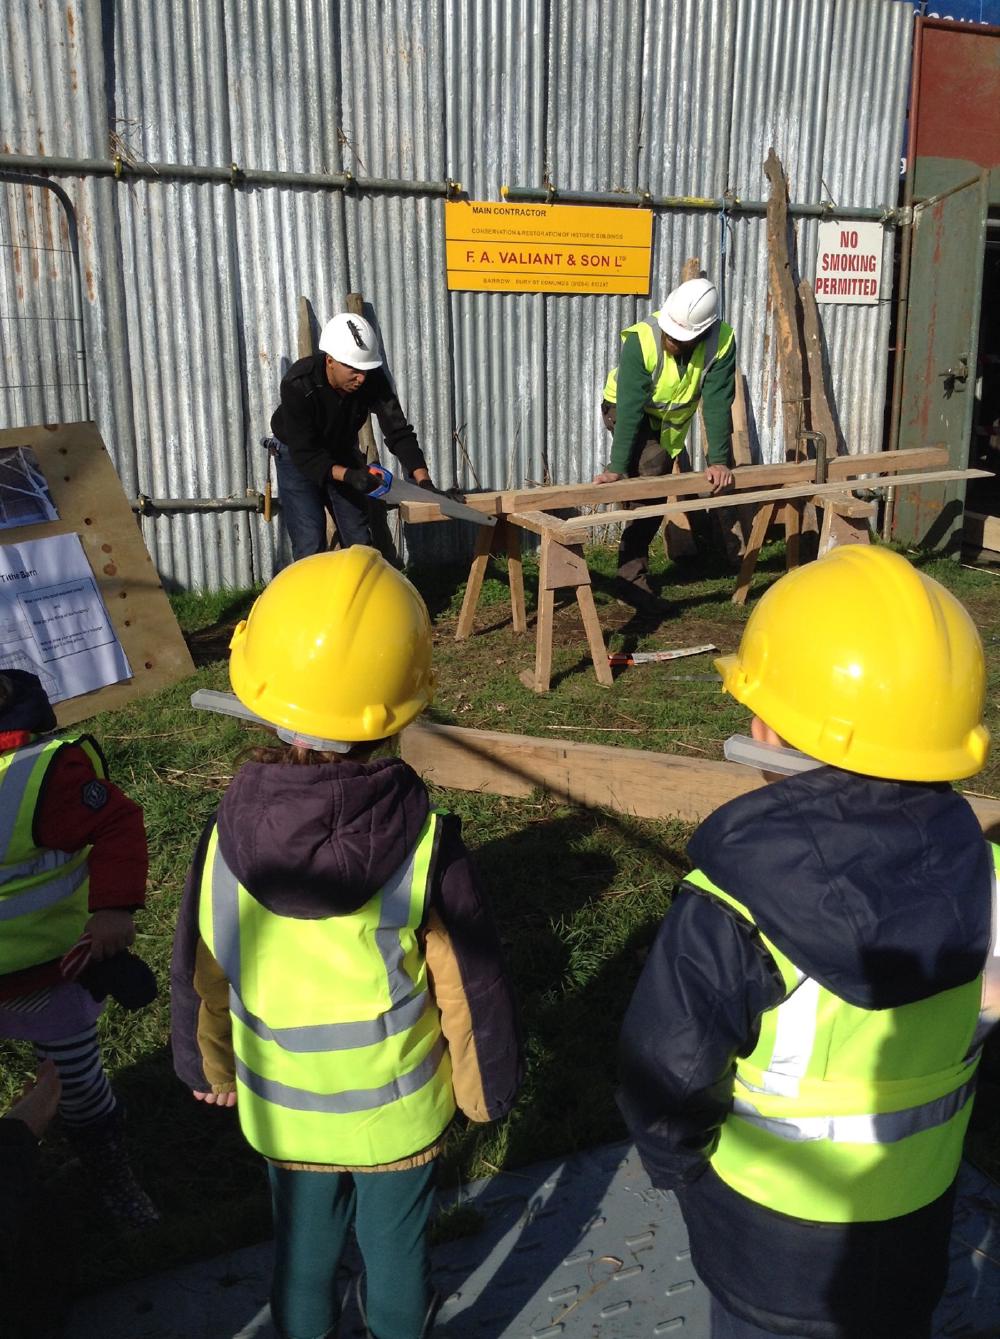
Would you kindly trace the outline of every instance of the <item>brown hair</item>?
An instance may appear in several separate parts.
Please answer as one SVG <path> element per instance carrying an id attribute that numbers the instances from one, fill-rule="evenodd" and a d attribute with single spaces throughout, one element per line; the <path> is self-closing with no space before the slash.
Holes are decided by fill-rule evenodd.
<path id="1" fill-rule="evenodd" d="M 239 761 L 252 761 L 264 764 L 279 764 L 304 766 L 329 764 L 346 761 L 357 762 L 369 762 L 378 749 L 389 742 L 385 739 L 355 744 L 346 754 L 316 750 L 301 746 L 282 743 L 250 747 Z"/>

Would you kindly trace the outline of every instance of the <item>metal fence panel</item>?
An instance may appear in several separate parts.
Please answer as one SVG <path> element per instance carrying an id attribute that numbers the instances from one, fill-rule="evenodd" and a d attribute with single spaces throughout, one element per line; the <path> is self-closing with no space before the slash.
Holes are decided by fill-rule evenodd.
<path id="1" fill-rule="evenodd" d="M 577 189 L 761 198 L 763 160 L 772 142 L 788 169 L 793 199 L 875 206 L 894 203 L 912 20 L 909 6 L 888 0 L 526 0 L 388 0 L 375 8 L 358 0 L 219 0 L 188 6 L 120 0 L 113 6 L 8 0 L 0 32 L 2 149 L 7 152 L 277 170 L 460 182 L 470 198 L 497 199 L 504 183 Z M 297 355 L 297 297 L 308 296 L 320 322 L 340 307 L 346 291 L 362 290 L 384 334 L 389 367 L 438 481 L 472 487 L 587 478 L 605 462 L 608 445 L 596 404 L 622 328 L 660 301 L 691 254 L 720 282 L 746 367 L 764 459 L 781 454 L 763 222 L 691 210 L 657 215 L 650 299 L 447 293 L 440 199 L 424 191 L 341 191 L 283 184 L 111 179 L 83 171 L 59 175 L 78 229 L 78 286 L 91 413 L 101 427 L 128 493 L 221 496 L 263 487 L 266 463 L 261 449 L 283 372 Z M 82 415 L 75 344 L 68 330 L 70 256 L 26 251 L 64 228 L 50 192 L 4 183 L 0 195 L 0 343 L 4 378 L 34 376 L 39 385 L 0 391 L 0 423 Z M 179 586 L 243 585 L 273 572 L 280 528 L 234 513 L 143 522 L 163 578 Z M 850 446 L 876 446 L 882 435 L 888 308 L 824 308 L 831 381 Z M 462 526 L 412 528 L 411 552 L 433 558 L 457 554 L 470 543 Z M 815 223 L 798 224 L 799 264 L 807 275 L 815 254 Z M 40 269 L 19 295 L 14 243 Z"/>

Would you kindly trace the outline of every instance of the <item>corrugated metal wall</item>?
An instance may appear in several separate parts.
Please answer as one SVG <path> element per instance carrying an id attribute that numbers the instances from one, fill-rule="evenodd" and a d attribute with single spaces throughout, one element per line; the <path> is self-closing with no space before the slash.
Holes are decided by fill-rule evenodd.
<path id="1" fill-rule="evenodd" d="M 908 6 L 885 0 L 427 0 L 341 0 L 204 0 L 191 6 L 143 0 L 7 0 L 0 32 L 0 143 L 5 152 L 185 163 L 459 182 L 472 198 L 497 199 L 502 184 L 552 184 L 568 190 L 646 189 L 654 194 L 764 197 L 763 161 L 772 143 L 786 166 L 793 200 L 873 207 L 895 203 L 912 19 Z M 263 486 L 265 464 L 261 447 L 283 369 L 297 356 L 297 296 L 307 295 L 321 321 L 361 290 L 381 324 L 391 371 L 439 482 L 489 486 L 586 479 L 603 463 L 608 445 L 596 405 L 621 329 L 660 301 L 691 254 L 725 285 L 726 314 L 736 328 L 765 460 L 781 454 L 763 220 L 693 213 L 656 216 L 651 299 L 446 293 L 441 199 L 426 195 L 360 194 L 302 188 L 59 176 L 77 223 L 80 299 L 74 298 L 73 234 L 62 205 L 44 185 L 0 182 L 0 425 L 94 416 L 130 495 L 224 496 Z M 146 537 L 164 579 L 181 587 L 241 586 L 272 572 L 280 530 L 238 513 L 144 521 Z M 889 304 L 824 309 L 833 387 L 850 447 L 871 449 L 881 442 Z M 446 554 L 469 542 L 461 527 L 428 526 L 409 536 L 415 555 Z M 798 225 L 800 270 L 808 276 L 815 253 L 816 224 Z"/>

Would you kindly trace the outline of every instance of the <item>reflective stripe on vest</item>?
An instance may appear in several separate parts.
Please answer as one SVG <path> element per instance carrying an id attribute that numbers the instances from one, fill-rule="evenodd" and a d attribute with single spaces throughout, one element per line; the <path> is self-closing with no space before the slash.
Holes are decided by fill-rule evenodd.
<path id="1" fill-rule="evenodd" d="M 44 781 L 59 752 L 70 744 L 80 746 L 88 756 L 98 777 L 106 776 L 104 760 L 89 736 L 58 735 L 46 737 L 19 749 L 0 754 L 0 921 L 5 925 L 0 940 L 0 975 L 21 970 L 61 957 L 78 939 L 88 918 L 89 846 L 73 853 L 36 846 L 33 826 Z"/>
<path id="2" fill-rule="evenodd" d="M 911 1212 L 943 1194 L 956 1175 L 980 1057 L 975 1038 L 982 978 L 911 1004 L 883 1010 L 865 1010 L 847 1003 L 800 970 L 760 929 L 747 908 L 696 870 L 686 882 L 724 903 L 755 930 L 780 971 L 786 992 L 781 1002 L 761 1016 L 757 1043 L 748 1057 L 737 1058 L 732 1113 L 724 1123 L 712 1162 L 714 1170 L 739 1193 L 776 1211 L 810 1220 L 838 1222 L 883 1220 Z"/>
<path id="3" fill-rule="evenodd" d="M 727 353 L 734 339 L 734 331 L 726 323 L 718 321 L 695 347 L 682 375 L 676 361 L 664 346 L 656 312 L 652 316 L 627 328 L 621 335 L 622 341 L 630 333 L 635 333 L 639 340 L 645 367 L 652 379 L 650 398 L 645 407 L 646 415 L 660 427 L 661 446 L 675 457 L 683 450 L 688 429 L 700 402 L 705 376 L 718 357 Z M 603 391 L 603 398 L 612 404 L 617 402 L 617 367 L 608 374 Z"/>
<path id="4" fill-rule="evenodd" d="M 430 1004 L 427 990 L 412 994 L 413 982 L 405 972 L 400 934 L 392 927 L 406 924 L 419 842 L 404 864 L 388 881 L 381 891 L 380 923 L 374 934 L 389 984 L 391 1008 L 370 1020 L 271 1027 L 247 1009 L 243 1001 L 239 916 L 239 884 L 223 858 L 216 856 L 212 862 L 211 883 L 212 911 L 215 956 L 230 983 L 230 1011 L 260 1038 L 275 1042 L 285 1050 L 301 1053 L 352 1049 L 374 1045 L 415 1025 Z"/>
<path id="5" fill-rule="evenodd" d="M 433 1143 L 454 1116 L 450 1059 L 416 933 L 424 921 L 438 818 L 432 813 L 416 845 L 399 870 L 354 914 L 304 921 L 271 913 L 238 883 L 219 852 L 216 830 L 210 836 L 202 875 L 199 920 L 201 935 L 229 980 L 239 1119 L 249 1143 L 267 1156 L 282 1161 L 370 1166 L 397 1161 Z"/>

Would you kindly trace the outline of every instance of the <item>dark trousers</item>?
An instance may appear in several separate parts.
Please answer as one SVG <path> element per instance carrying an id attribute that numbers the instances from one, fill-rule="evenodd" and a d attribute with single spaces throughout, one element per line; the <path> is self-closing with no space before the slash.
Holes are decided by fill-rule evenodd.
<path id="1" fill-rule="evenodd" d="M 764 1330 L 753 1324 L 736 1316 L 727 1310 L 712 1295 L 711 1302 L 711 1339 L 775 1339 L 773 1332 Z M 786 1336 L 785 1339 L 795 1339 L 795 1336 Z"/>
<path id="2" fill-rule="evenodd" d="M 294 560 L 325 551 L 327 547 L 326 534 L 326 515 L 328 510 L 334 519 L 340 545 L 345 548 L 355 544 L 373 544 L 369 521 L 369 503 L 366 497 L 348 485 L 328 479 L 323 487 L 305 477 L 292 461 L 288 447 L 273 437 L 266 441 L 274 445 L 278 487 L 283 517 Z M 358 450 L 357 460 L 349 463 L 361 465 L 365 462 Z"/>
<path id="3" fill-rule="evenodd" d="M 632 582 L 648 571 L 650 545 L 662 523 L 662 517 L 652 516 L 628 523 L 622 531 L 618 559 L 618 577 Z M 632 453 L 627 472 L 629 477 L 658 477 L 673 472 L 673 458 L 661 447 L 659 433 L 646 418 L 648 436 L 639 439 Z M 601 406 L 602 418 L 606 428 L 613 433 L 616 419 L 616 406 L 604 400 Z M 681 470 L 690 470 L 690 461 L 686 449 L 681 455 Z"/>
<path id="4" fill-rule="evenodd" d="M 421 1339 L 432 1298 L 426 1229 L 434 1196 L 434 1162 L 411 1170 L 357 1173 L 292 1170 L 269 1165 L 275 1235 L 275 1260 L 271 1302 L 273 1320 L 286 1339 L 323 1339 L 335 1331 L 340 1313 L 335 1274 L 352 1224 L 366 1268 L 366 1311 L 369 1330 L 376 1339 Z"/>

